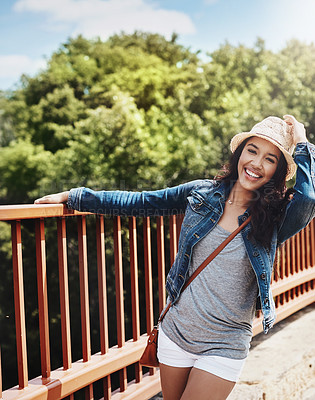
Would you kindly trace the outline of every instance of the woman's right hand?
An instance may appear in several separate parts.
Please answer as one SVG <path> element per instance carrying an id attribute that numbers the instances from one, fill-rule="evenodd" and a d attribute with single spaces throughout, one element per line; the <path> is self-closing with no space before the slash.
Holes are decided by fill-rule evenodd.
<path id="1" fill-rule="evenodd" d="M 39 198 L 34 201 L 35 204 L 56 204 L 63 203 L 67 202 L 69 194 L 69 191 L 64 191 L 66 192 L 61 192 L 59 193 L 47 195 L 43 197 Z"/>
<path id="2" fill-rule="evenodd" d="M 303 123 L 297 121 L 295 117 L 291 115 L 284 115 L 283 118 L 286 123 L 291 126 L 293 126 L 292 134 L 293 140 L 293 142 L 295 146 L 299 143 L 304 143 L 308 141 L 306 135 L 306 131 Z"/>

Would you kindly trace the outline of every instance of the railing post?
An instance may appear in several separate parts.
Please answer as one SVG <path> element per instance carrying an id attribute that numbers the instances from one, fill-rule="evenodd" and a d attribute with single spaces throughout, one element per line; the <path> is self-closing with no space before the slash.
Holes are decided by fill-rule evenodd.
<path id="1" fill-rule="evenodd" d="M 285 276 L 288 277 L 290 276 L 290 269 L 291 261 L 290 246 L 290 242 L 291 241 L 287 240 L 284 247 L 285 249 Z"/>
<path id="2" fill-rule="evenodd" d="M 15 313 L 16 335 L 17 354 L 18 370 L 19 388 L 22 389 L 28 386 L 27 352 L 26 343 L 25 311 L 24 298 L 23 276 L 22 253 L 21 230 L 21 222 L 18 220 L 12 222 L 11 226 L 12 238 L 12 251 L 13 271 L 14 291 Z"/>
<path id="3" fill-rule="evenodd" d="M 177 216 L 173 215 L 169 218 L 170 238 L 170 264 L 171 266 L 174 262 L 177 251 L 177 236 L 176 221 L 176 217 Z"/>
<path id="4" fill-rule="evenodd" d="M 118 347 L 122 347 L 125 343 L 125 328 L 124 324 L 123 285 L 123 278 L 122 255 L 121 230 L 121 224 L 120 217 L 114 217 L 114 242 L 115 264 L 115 273 L 116 295 L 116 302 L 117 324 L 117 337 Z"/>
<path id="5" fill-rule="evenodd" d="M 138 275 L 137 247 L 137 241 L 136 218 L 131 216 L 129 219 L 129 238 L 130 260 L 130 266 L 131 288 L 132 316 L 133 338 L 134 341 L 138 340 L 140 336 L 140 327 L 139 304 L 139 298 Z"/>
<path id="6" fill-rule="evenodd" d="M 117 339 L 118 347 L 123 347 L 125 343 L 125 333 L 124 316 L 123 283 L 122 251 L 121 234 L 121 221 L 119 216 L 114 218 L 114 242 L 115 264 L 115 276 L 116 298 L 116 304 L 117 326 Z M 127 389 L 127 371 L 125 367 L 123 369 L 119 371 L 120 383 L 120 391 L 123 392 Z"/>
<path id="7" fill-rule="evenodd" d="M 139 340 L 140 336 L 139 294 L 138 277 L 138 272 L 137 249 L 137 238 L 136 217 L 129 217 L 129 238 L 130 260 L 130 267 L 131 289 L 132 314 L 132 318 L 133 340 L 135 341 Z M 137 383 L 141 381 L 142 377 L 142 369 L 139 362 L 135 364 L 135 380 Z"/>
<path id="8" fill-rule="evenodd" d="M 63 368 L 67 371 L 71 366 L 72 362 L 71 351 L 70 318 L 69 303 L 69 291 L 68 276 L 67 255 L 66 226 L 65 217 L 57 218 L 58 253 L 59 277 L 60 307 L 61 319 L 62 346 L 63 362 Z"/>
<path id="9" fill-rule="evenodd" d="M 159 314 L 165 306 L 166 299 L 165 280 L 165 259 L 164 236 L 164 223 L 162 215 L 161 217 L 157 217 L 157 247 L 158 269 L 158 279 L 159 301 Z"/>
<path id="10" fill-rule="evenodd" d="M 306 268 L 309 268 L 311 265 L 311 224 L 309 224 L 305 229 L 306 242 L 305 246 L 306 258 Z"/>
<path id="11" fill-rule="evenodd" d="M 45 247 L 45 241 L 44 220 L 40 219 L 36 220 L 35 227 L 36 244 L 37 272 L 38 299 L 39 315 L 40 346 L 41 360 L 41 369 L 43 378 L 47 378 L 50 377 L 51 370 L 50 359 L 49 326 L 48 317 L 48 307 L 47 284 L 46 258 Z"/>
<path id="12" fill-rule="evenodd" d="M 88 274 L 87 251 L 86 224 L 86 220 L 85 216 L 79 216 L 78 219 L 78 237 L 79 259 L 79 269 L 80 291 L 81 313 L 82 346 L 83 362 L 90 361 L 91 357 L 90 325 L 89 308 Z M 91 384 L 85 388 L 85 399 L 88 400 L 92 399 L 93 395 L 93 385 Z"/>
<path id="13" fill-rule="evenodd" d="M 106 354 L 109 346 L 108 341 L 108 329 L 107 306 L 107 299 L 106 276 L 105 249 L 104 217 L 102 215 L 98 215 L 96 221 L 96 231 L 97 253 L 98 286 L 99 308 L 100 334 L 100 340 L 101 354 Z"/>

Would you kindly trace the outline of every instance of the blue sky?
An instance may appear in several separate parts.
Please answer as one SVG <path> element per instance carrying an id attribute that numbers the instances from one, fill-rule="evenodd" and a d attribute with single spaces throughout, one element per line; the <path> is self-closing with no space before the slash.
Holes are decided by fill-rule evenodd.
<path id="1" fill-rule="evenodd" d="M 242 44 L 253 46 L 258 36 L 266 40 L 266 47 L 276 52 L 284 46 L 288 40 L 295 38 L 308 43 L 315 42 L 315 0 L 111 0 L 0 0 L 0 90 L 13 89 L 23 73 L 33 75 L 45 66 L 45 60 L 63 43 L 70 37 L 82 34 L 88 38 L 100 37 L 105 40 L 112 34 L 124 31 L 131 34 L 135 29 L 160 33 L 168 37 L 175 31 L 179 34 L 178 42 L 194 50 L 201 50 L 204 55 L 216 49 L 227 40 L 234 45 Z"/>

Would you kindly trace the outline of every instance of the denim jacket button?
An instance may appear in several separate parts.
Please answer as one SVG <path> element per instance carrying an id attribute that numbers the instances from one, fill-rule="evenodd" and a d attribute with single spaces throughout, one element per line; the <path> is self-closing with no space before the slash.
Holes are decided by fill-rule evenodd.
<path id="1" fill-rule="evenodd" d="M 266 275 L 267 274 L 263 273 L 260 275 L 261 279 L 265 280 L 266 279 Z"/>
<path id="2" fill-rule="evenodd" d="M 254 251 L 253 254 L 254 257 L 256 257 L 260 254 L 256 251 Z"/>
<path id="3" fill-rule="evenodd" d="M 264 304 L 267 305 L 269 304 L 269 299 L 267 298 L 264 299 Z"/>
<path id="4" fill-rule="evenodd" d="M 245 216 L 244 216 L 242 217 L 242 221 L 244 221 L 248 218 Z"/>

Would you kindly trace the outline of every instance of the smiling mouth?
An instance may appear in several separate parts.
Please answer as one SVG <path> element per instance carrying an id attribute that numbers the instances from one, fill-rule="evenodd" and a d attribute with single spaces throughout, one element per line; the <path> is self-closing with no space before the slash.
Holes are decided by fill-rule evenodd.
<path id="1" fill-rule="evenodd" d="M 245 167 L 245 171 L 248 176 L 252 178 L 257 179 L 262 178 L 262 176 L 257 174 L 254 172 L 246 168 Z"/>

